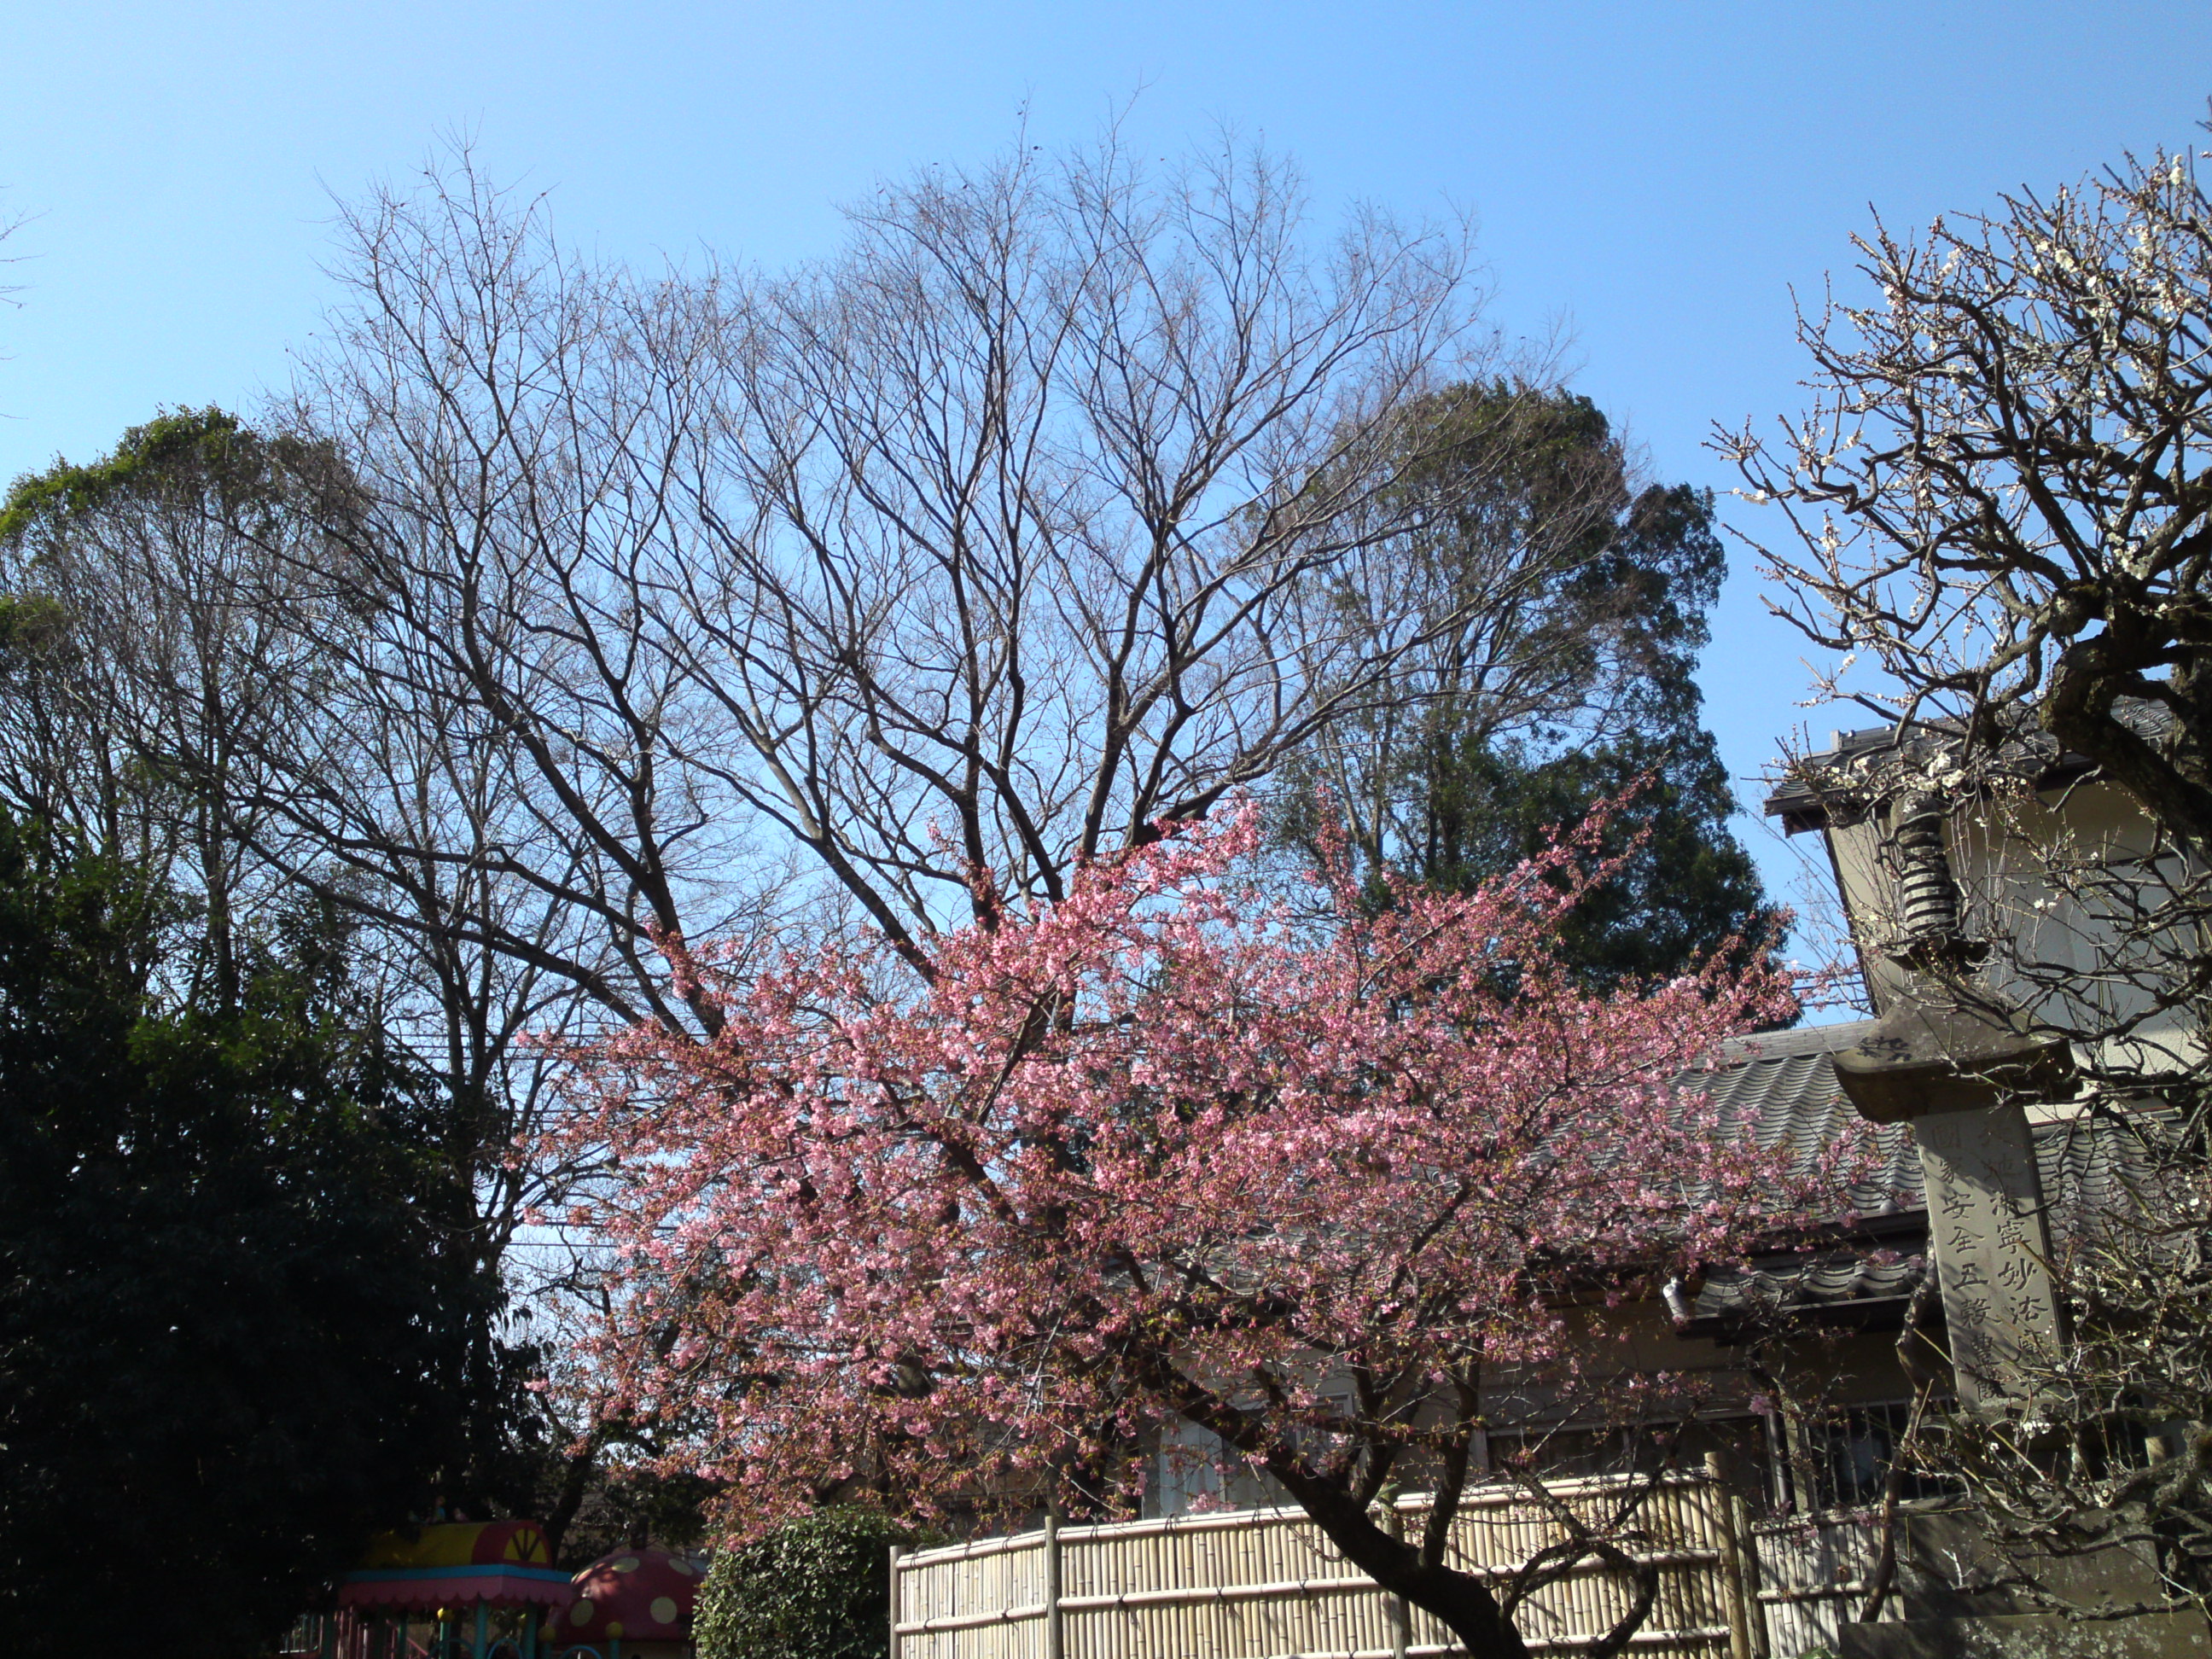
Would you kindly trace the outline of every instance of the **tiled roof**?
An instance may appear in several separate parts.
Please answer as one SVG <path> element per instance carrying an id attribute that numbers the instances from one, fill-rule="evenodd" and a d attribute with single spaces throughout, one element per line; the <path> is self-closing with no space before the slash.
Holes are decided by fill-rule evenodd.
<path id="1" fill-rule="evenodd" d="M 1759 1035 L 1729 1045 L 1734 1064 L 1698 1080 L 1729 1127 L 1748 1126 L 1762 1149 L 1788 1148 L 1796 1170 L 1808 1172 L 1820 1158 L 1847 1136 L 1872 1129 L 1878 1159 L 1866 1181 L 1850 1189 L 1853 1207 L 1863 1215 L 1881 1215 L 1923 1208 L 1921 1170 L 1909 1129 L 1905 1125 L 1868 1126 L 1842 1092 L 1830 1056 L 1856 1045 L 1875 1025 L 1869 1020 Z"/>
<path id="2" fill-rule="evenodd" d="M 1920 1249 L 1924 1199 L 1918 1157 L 1906 1125 L 1869 1126 L 1844 1094 L 1832 1066 L 1832 1054 L 1853 1046 L 1873 1028 L 1874 1021 L 1860 1021 L 1754 1036 L 1729 1045 L 1728 1058 L 1735 1062 L 1700 1078 L 1684 1079 L 1705 1091 L 1727 1126 L 1747 1127 L 1764 1149 L 1786 1148 L 1796 1168 L 1803 1172 L 1845 1137 L 1871 1132 L 1877 1157 L 1867 1179 L 1850 1189 L 1852 1208 L 1881 1233 L 1900 1233 L 1905 1254 L 1885 1251 L 1875 1239 L 1814 1253 L 1778 1255 L 1706 1274 L 1686 1310 L 1685 1334 L 1713 1334 L 1748 1318 L 1814 1313 L 1826 1320 L 1879 1320 L 1901 1313 L 1923 1271 Z"/>
<path id="3" fill-rule="evenodd" d="M 2141 1134 L 2107 1119 L 2079 1119 L 2038 1126 L 2035 1135 L 2039 1180 L 2054 1231 L 2062 1234 L 2081 1218 L 2115 1211 L 2130 1187 L 2138 1194 L 2154 1188 L 2157 1180 Z"/>
<path id="4" fill-rule="evenodd" d="M 1899 1314 L 1924 1272 L 1924 1194 L 1918 1157 L 1908 1125 L 1863 1125 L 1837 1080 L 1831 1056 L 1856 1044 L 1875 1023 L 1861 1021 L 1759 1036 L 1730 1045 L 1734 1064 L 1698 1080 L 1729 1124 L 1748 1126 L 1762 1147 L 1786 1146 L 1801 1152 L 1801 1170 L 1844 1135 L 1872 1127 L 1878 1153 L 1877 1168 L 1852 1194 L 1854 1208 L 1868 1221 L 1864 1243 L 1809 1254 L 1777 1255 L 1708 1275 L 1692 1300 L 1687 1332 L 1702 1334 L 1747 1316 L 1818 1312 L 1844 1319 Z M 2079 1119 L 2035 1126 L 2034 1137 L 2041 1186 L 2057 1229 L 2112 1198 L 2123 1180 L 2147 1169 L 2136 1139 L 2123 1125 Z"/>
<path id="5" fill-rule="evenodd" d="M 1918 1254 L 1905 1256 L 1845 1249 L 1813 1257 L 1778 1258 L 1739 1269 L 1717 1270 L 1705 1277 L 1691 1304 L 1687 1334 L 1706 1334 L 1705 1328 L 1753 1318 L 1770 1319 L 1790 1314 L 1818 1313 L 1829 1321 L 1856 1315 L 1871 1323 L 1886 1317 L 1900 1318 L 1905 1304 L 1926 1272 L 1925 1256 Z"/>

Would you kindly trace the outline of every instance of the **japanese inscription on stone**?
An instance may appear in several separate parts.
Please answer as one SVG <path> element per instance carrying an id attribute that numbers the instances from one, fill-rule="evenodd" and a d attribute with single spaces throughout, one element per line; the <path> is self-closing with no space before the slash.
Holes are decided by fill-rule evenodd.
<path id="1" fill-rule="evenodd" d="M 1969 1409 L 2021 1391 L 2021 1362 L 2027 1355 L 2055 1351 L 2058 1328 L 2033 1145 L 2024 1113 L 2016 1105 L 1923 1115 L 1913 1124 L 1925 1182 L 1934 1252 L 1960 1403 Z"/>

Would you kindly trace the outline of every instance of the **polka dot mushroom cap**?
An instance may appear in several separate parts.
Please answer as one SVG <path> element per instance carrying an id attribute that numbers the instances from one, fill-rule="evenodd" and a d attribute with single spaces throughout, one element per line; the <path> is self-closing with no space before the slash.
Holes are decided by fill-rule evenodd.
<path id="1" fill-rule="evenodd" d="M 599 1559 L 574 1575 L 579 1598 L 555 1619 L 561 1643 L 591 1643 L 611 1638 L 626 1642 L 688 1639 L 703 1568 L 694 1559 L 655 1548 L 623 1548 Z"/>

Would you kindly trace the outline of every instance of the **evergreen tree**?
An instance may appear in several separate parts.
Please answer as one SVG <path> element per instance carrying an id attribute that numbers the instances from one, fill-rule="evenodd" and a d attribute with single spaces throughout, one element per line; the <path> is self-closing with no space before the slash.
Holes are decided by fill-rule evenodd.
<path id="1" fill-rule="evenodd" d="M 69 854 L 40 827 L 0 817 L 0 1622 L 17 1651 L 235 1656 L 267 1644 L 325 1578 L 355 1561 L 369 1532 L 419 1515 L 456 1444 L 458 1404 L 447 1389 L 473 1287 L 439 1248 L 437 1167 L 426 1155 L 424 1095 L 348 1010 L 340 940 L 312 915 L 250 952 L 231 1006 L 167 995 L 164 973 L 195 922 L 160 889 L 112 866 Z"/>
<path id="2" fill-rule="evenodd" d="M 1597 986 L 1673 975 L 1735 936 L 1761 939 L 1772 915 L 1750 857 L 1729 828 L 1735 803 L 1692 677 L 1726 566 L 1710 493 L 1686 485 L 1634 487 L 1626 458 L 1601 410 L 1577 394 L 1498 383 L 1451 387 L 1422 404 L 1404 440 L 1421 454 L 1403 487 L 1455 496 L 1464 504 L 1399 549 L 1391 580 L 1426 589 L 1430 613 L 1459 616 L 1415 668 L 1417 706 L 1348 725 L 1300 768 L 1283 803 L 1282 826 L 1291 842 L 1310 842 L 1323 810 L 1345 816 L 1360 855 L 1449 890 L 1468 891 L 1543 848 L 1553 826 L 1578 823 L 1602 801 L 1619 801 L 1605 849 L 1627 857 L 1615 880 L 1585 901 L 1562 940 L 1567 957 Z M 1334 599 L 1358 626 L 1370 599 L 1345 590 Z"/>
<path id="3" fill-rule="evenodd" d="M 558 1545 L 571 1436 L 530 1389 L 545 1365 L 507 1296 L 507 1244 L 536 1189 L 509 1153 L 532 1130 L 550 1068 L 521 1038 L 560 1024 L 561 1013 L 527 971 L 513 972 L 454 934 L 495 887 L 478 844 L 398 868 L 362 858 L 359 841 L 303 837 L 300 813 L 362 798 L 480 830 L 445 781 L 472 770 L 449 728 L 426 742 L 319 711 L 309 687 L 327 690 L 342 672 L 332 649 L 362 604 L 358 571 L 336 550 L 359 489 L 329 445 L 255 428 L 221 409 L 173 410 L 125 432 L 110 453 L 18 478 L 0 500 L 0 811 L 45 822 L 58 838 L 174 896 L 193 920 L 163 933 L 159 974 L 163 995 L 204 1021 L 242 1005 L 252 955 L 306 914 L 342 919 L 356 939 L 345 1022 L 374 1036 L 386 1079 L 405 1077 L 422 1149 L 441 1163 L 426 1217 L 453 1273 L 477 1280 L 465 1367 L 441 1385 L 469 1404 L 466 1447 L 441 1473 L 440 1498 L 469 1510 L 542 1516 Z"/>

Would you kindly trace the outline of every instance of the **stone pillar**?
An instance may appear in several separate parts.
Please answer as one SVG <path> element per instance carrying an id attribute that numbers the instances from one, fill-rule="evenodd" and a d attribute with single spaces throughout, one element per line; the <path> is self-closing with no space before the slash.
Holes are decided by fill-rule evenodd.
<path id="1" fill-rule="evenodd" d="M 2039 1177 L 2029 1127 L 2021 1107 L 2009 1101 L 1984 1107 L 1917 1116 L 1911 1123 L 1923 1168 L 1933 1249 L 1960 1405 L 1968 1411 L 1992 1411 L 2003 1398 L 2021 1396 L 2021 1364 L 2030 1355 L 2055 1356 L 2061 1325 L 2048 1266 L 2050 1253 Z"/>
<path id="2" fill-rule="evenodd" d="M 1898 789 L 1887 802 L 1888 851 L 1896 872 L 1896 937 L 1887 952 L 1911 975 L 1887 995 L 1875 1030 L 1834 1061 L 1840 1084 L 1863 1115 L 1875 1122 L 1911 1121 L 1923 1167 L 1934 1259 L 1961 1407 L 1986 1412 L 2021 1394 L 2021 1364 L 2031 1353 L 2055 1354 L 2060 1334 L 2034 1152 L 2021 1101 L 2059 1098 L 2069 1090 L 2072 1062 L 2066 1042 L 2037 1030 L 2016 1007 L 1968 976 L 1986 947 L 1960 935 L 1962 905 L 1945 844 L 1949 796 L 1923 780 Z"/>

